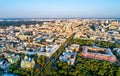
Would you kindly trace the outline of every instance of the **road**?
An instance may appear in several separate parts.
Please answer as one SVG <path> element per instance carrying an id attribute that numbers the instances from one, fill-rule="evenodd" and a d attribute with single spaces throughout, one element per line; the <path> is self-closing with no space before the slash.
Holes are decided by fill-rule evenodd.
<path id="1" fill-rule="evenodd" d="M 58 50 L 61 49 L 61 52 L 60 53 L 58 51 L 54 52 L 58 54 L 57 57 L 51 56 L 51 58 L 48 60 L 48 62 L 45 64 L 45 66 L 42 68 L 43 73 L 45 73 L 44 69 L 45 70 L 45 68 L 49 65 L 49 63 L 53 61 L 54 62 L 54 61 L 57 61 L 58 58 L 59 58 L 60 55 L 61 55 L 61 53 L 64 51 L 64 49 L 67 45 L 73 39 L 74 36 L 74 33 L 60 47 Z M 61 49 L 61 48 L 63 48 Z M 62 50 L 63 49 L 63 50 Z M 43 75 L 44 75 L 44 74 Z"/>

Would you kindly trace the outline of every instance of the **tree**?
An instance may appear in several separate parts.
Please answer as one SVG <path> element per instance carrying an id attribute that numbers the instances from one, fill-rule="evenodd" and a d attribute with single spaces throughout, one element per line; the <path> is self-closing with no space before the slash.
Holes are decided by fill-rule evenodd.
<path id="1" fill-rule="evenodd" d="M 120 76 L 120 66 L 117 71 L 117 76 Z"/>
<path id="2" fill-rule="evenodd" d="M 36 59 L 38 60 L 36 60 L 38 64 L 42 67 L 45 65 L 46 61 L 48 58 L 42 55 L 38 58 Z"/>

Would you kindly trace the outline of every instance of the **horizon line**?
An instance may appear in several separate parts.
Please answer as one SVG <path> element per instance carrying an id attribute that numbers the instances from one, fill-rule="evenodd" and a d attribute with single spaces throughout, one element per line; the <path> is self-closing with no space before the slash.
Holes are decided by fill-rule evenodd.
<path id="1" fill-rule="evenodd" d="M 120 18 L 120 17 L 40 17 L 42 18 L 38 17 L 15 17 L 11 18 L 13 17 L 7 17 L 9 18 L 5 17 L 4 18 L 0 18 L 1 19 L 97 19 L 95 18 L 100 19 L 115 19 Z"/>

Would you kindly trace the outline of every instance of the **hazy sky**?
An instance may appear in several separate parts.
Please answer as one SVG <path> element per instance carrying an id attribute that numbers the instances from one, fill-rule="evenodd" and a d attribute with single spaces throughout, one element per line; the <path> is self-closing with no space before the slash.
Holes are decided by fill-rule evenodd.
<path id="1" fill-rule="evenodd" d="M 30 17 L 39 18 L 56 18 L 61 17 L 59 18 L 68 17 L 120 17 L 120 0 L 0 0 L 0 18 L 20 18 L 18 17 L 27 18 L 32 18 Z"/>

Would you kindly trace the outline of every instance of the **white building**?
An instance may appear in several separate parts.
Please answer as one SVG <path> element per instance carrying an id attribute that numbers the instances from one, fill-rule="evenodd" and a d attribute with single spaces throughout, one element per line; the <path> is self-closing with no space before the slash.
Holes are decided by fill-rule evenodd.
<path id="1" fill-rule="evenodd" d="M 61 56 L 60 55 L 59 60 L 66 62 L 68 62 L 68 64 L 74 65 L 74 64 L 77 54 L 79 47 L 80 46 L 76 44 L 72 44 L 72 45 L 65 48 L 66 52 L 63 52 Z"/>
<path id="2" fill-rule="evenodd" d="M 35 62 L 32 58 L 25 56 L 23 60 L 21 60 L 21 67 L 24 68 L 33 68 L 35 66 Z"/>

